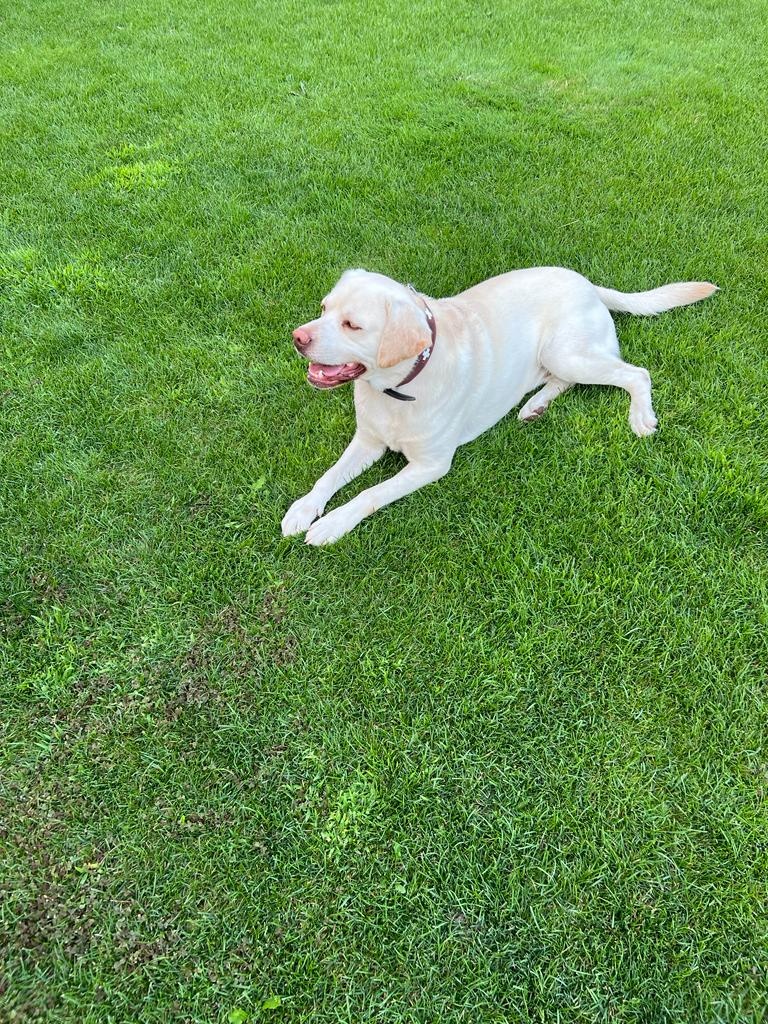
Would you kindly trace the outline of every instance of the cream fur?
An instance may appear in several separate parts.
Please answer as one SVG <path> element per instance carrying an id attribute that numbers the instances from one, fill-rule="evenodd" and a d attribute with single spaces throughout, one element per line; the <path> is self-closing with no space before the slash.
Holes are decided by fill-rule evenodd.
<path id="1" fill-rule="evenodd" d="M 654 433 L 657 423 L 651 401 L 650 377 L 646 369 L 623 362 L 610 309 L 649 315 L 703 298 L 715 292 L 715 285 L 699 282 L 667 285 L 648 292 L 627 294 L 596 287 L 580 274 L 561 268 L 536 268 L 510 272 L 483 282 L 449 299 L 420 298 L 389 277 L 360 270 L 346 272 L 325 300 L 323 315 L 299 329 L 312 339 L 301 354 L 322 364 L 362 363 L 367 371 L 353 383 L 358 428 L 348 448 L 307 494 L 292 505 L 281 522 L 285 536 L 307 531 L 306 542 L 315 546 L 334 542 L 375 511 L 448 472 L 456 449 L 487 430 L 536 388 L 540 388 L 519 411 L 520 420 L 537 419 L 553 399 L 575 383 L 615 385 L 630 394 L 629 424 L 637 436 Z M 387 448 L 404 453 L 408 463 L 397 475 L 361 493 L 347 503 L 323 516 L 325 505 L 337 491 L 380 457 Z M 437 321 L 437 341 L 429 364 L 405 389 L 416 401 L 399 402 L 381 392 L 398 385 L 430 337 L 422 302 L 428 302 Z"/>

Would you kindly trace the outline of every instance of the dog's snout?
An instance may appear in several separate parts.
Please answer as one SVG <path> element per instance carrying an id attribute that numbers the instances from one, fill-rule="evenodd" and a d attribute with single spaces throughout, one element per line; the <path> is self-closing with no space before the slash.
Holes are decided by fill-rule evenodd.
<path id="1" fill-rule="evenodd" d="M 296 348 L 301 352 L 305 350 L 311 342 L 312 338 L 308 330 L 302 326 L 293 331 L 292 337 Z"/>

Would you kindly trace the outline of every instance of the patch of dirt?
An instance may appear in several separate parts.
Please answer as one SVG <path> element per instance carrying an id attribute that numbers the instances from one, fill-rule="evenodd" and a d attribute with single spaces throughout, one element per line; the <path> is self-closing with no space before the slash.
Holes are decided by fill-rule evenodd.
<path id="1" fill-rule="evenodd" d="M 166 701 L 164 709 L 164 716 L 166 720 L 171 722 L 176 721 L 188 708 L 199 709 L 212 705 L 219 705 L 222 700 L 220 693 L 208 683 L 206 673 L 208 665 L 207 658 L 196 653 L 187 655 L 183 663 L 184 675 L 179 681 L 175 694 Z"/>
<path id="2" fill-rule="evenodd" d="M 191 517 L 196 518 L 203 516 L 210 510 L 212 502 L 210 495 L 202 493 L 195 496 L 189 503 L 187 507 Z"/>
<path id="3" fill-rule="evenodd" d="M 274 664 L 280 666 L 285 666 L 293 663 L 296 659 L 298 651 L 298 642 L 295 636 L 288 634 L 282 641 L 272 652 L 271 656 Z"/>
<path id="4" fill-rule="evenodd" d="M 227 604 L 204 624 L 199 636 L 182 661 L 181 668 L 199 682 L 203 676 L 208 676 L 214 667 L 221 668 L 236 678 L 251 680 L 262 658 L 267 656 L 277 665 L 289 665 L 295 660 L 299 643 L 294 635 L 275 636 L 271 627 L 280 627 L 287 615 L 282 587 L 264 592 L 260 607 L 250 621 L 258 623 L 262 628 L 255 633 L 240 609 L 246 606 L 245 599 Z"/>
<path id="5" fill-rule="evenodd" d="M 67 588 L 48 573 L 44 571 L 37 571 L 29 574 L 27 581 L 30 588 L 38 599 L 47 604 L 63 604 L 68 594 Z"/>
<path id="6" fill-rule="evenodd" d="M 29 622 L 29 617 L 21 613 L 8 602 L 0 605 L 0 638 L 11 639 L 16 639 L 23 633 Z"/>
<path id="7" fill-rule="evenodd" d="M 283 601 L 284 595 L 282 587 L 277 589 L 265 591 L 262 601 L 262 607 L 259 617 L 261 622 L 279 624 L 286 617 L 286 610 Z"/>
<path id="8" fill-rule="evenodd" d="M 149 938 L 139 930 L 147 918 L 134 899 L 124 906 L 124 918 L 119 925 L 113 937 L 115 951 L 119 954 L 112 967 L 117 972 L 131 972 L 149 964 L 161 957 L 166 957 L 178 947 L 183 938 L 182 933 L 167 920 L 161 921 L 152 929 L 153 935 Z"/>
<path id="9" fill-rule="evenodd" d="M 113 965 L 116 971 L 133 970 L 167 954 L 178 945 L 183 937 L 170 918 L 164 917 L 150 921 L 139 901 L 122 886 L 107 848 L 85 850 L 76 858 L 60 859 L 53 853 L 56 837 L 63 838 L 64 819 L 53 822 L 49 819 L 42 827 L 12 836 L 12 845 L 23 858 L 13 878 L 8 873 L 0 885 L 0 896 L 6 909 L 0 920 L 0 949 L 29 966 L 57 952 L 72 962 L 92 954 L 94 945 L 107 944 L 118 955 Z"/>
<path id="10" fill-rule="evenodd" d="M 86 954 L 90 946 L 101 916 L 99 908 L 102 893 L 90 886 L 78 889 L 55 879 L 40 882 L 26 901 L 20 901 L 17 910 L 17 923 L 13 942 L 20 951 L 33 954 L 48 953 L 55 944 L 68 958 L 75 959 Z"/>

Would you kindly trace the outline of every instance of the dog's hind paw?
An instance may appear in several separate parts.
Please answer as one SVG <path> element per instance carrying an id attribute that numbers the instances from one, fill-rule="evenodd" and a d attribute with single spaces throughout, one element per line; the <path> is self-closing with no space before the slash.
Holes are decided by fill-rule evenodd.
<path id="1" fill-rule="evenodd" d="M 631 409 L 629 420 L 632 431 L 639 437 L 650 436 L 657 430 L 657 419 L 652 410 L 635 411 Z"/>

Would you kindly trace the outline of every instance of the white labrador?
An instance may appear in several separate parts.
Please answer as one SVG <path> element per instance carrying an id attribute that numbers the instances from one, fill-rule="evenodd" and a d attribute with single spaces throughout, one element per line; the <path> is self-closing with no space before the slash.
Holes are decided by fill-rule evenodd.
<path id="1" fill-rule="evenodd" d="M 519 411 L 520 420 L 536 420 L 555 398 L 575 383 L 615 385 L 630 395 L 629 423 L 637 436 L 653 434 L 657 423 L 651 401 L 650 377 L 646 369 L 626 363 L 621 358 L 611 310 L 640 314 L 654 314 L 703 299 L 717 290 L 710 282 L 675 283 L 641 293 L 623 293 L 595 286 L 578 273 L 563 268 L 536 268 L 509 272 L 481 283 L 452 298 L 432 300 L 385 276 L 361 270 L 347 270 L 322 304 L 322 316 L 293 331 L 294 345 L 309 362 L 308 379 L 316 388 L 329 388 L 353 380 L 358 430 L 344 453 L 307 494 L 292 505 L 281 523 L 284 536 L 307 531 L 306 542 L 313 545 L 333 543 L 378 509 L 443 476 L 449 469 L 457 447 L 475 438 L 498 421 L 530 391 L 543 386 Z M 387 448 L 403 453 L 409 462 L 397 475 L 360 493 L 346 504 L 323 516 L 325 505 L 337 491 L 376 461 Z"/>

